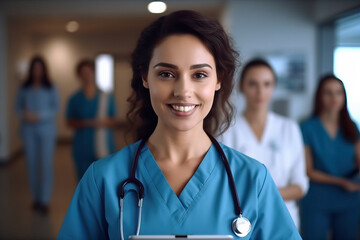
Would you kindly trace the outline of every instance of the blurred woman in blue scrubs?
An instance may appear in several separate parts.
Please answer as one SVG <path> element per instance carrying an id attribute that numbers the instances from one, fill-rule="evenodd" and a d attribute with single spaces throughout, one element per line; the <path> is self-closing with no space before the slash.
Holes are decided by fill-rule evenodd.
<path id="1" fill-rule="evenodd" d="M 237 56 L 226 33 L 218 22 L 204 17 L 193 11 L 177 11 L 158 19 L 143 30 L 132 55 L 132 63 L 133 75 L 131 83 L 133 91 L 129 99 L 130 105 L 128 116 L 134 128 L 135 140 L 145 139 L 145 144 L 139 153 L 138 164 L 134 171 L 135 177 L 144 185 L 144 197 L 142 205 L 142 214 L 138 214 L 138 197 L 132 186 L 127 186 L 124 200 L 120 201 L 119 191 L 124 180 L 129 178 L 133 162 L 140 140 L 114 154 L 91 165 L 78 185 L 57 239 L 128 239 L 128 235 L 136 235 L 138 226 L 140 235 L 201 234 L 232 235 L 235 239 L 300 239 L 298 232 L 274 183 L 265 166 L 254 160 L 224 145 L 220 145 L 227 157 L 236 184 L 234 188 L 238 195 L 243 214 L 252 224 L 248 234 L 242 238 L 238 237 L 232 230 L 232 223 L 236 216 L 233 195 L 229 184 L 230 180 L 218 151 L 208 136 L 220 134 L 228 127 L 232 117 L 232 107 L 229 100 L 232 88 Z"/>
<path id="2" fill-rule="evenodd" d="M 302 231 L 302 236 L 306 239 L 326 240 L 331 233 L 332 239 L 351 240 L 358 239 L 360 219 L 360 182 L 356 182 L 356 176 L 359 176 L 360 156 L 360 139 L 359 132 L 355 124 L 350 117 L 347 108 L 346 92 L 342 81 L 333 75 L 327 75 L 320 80 L 315 97 L 314 112 L 312 117 L 301 124 L 301 128 L 305 145 L 307 165 L 307 173 L 310 179 L 310 187 L 307 195 L 302 201 L 301 221 Z"/>
<path id="3" fill-rule="evenodd" d="M 16 111 L 21 121 L 21 137 L 22 135 L 26 159 L 29 180 L 32 196 L 34 200 L 33 209 L 45 214 L 48 212 L 48 207 L 51 197 L 53 182 L 53 158 L 56 141 L 56 118 L 59 108 L 59 98 L 57 89 L 51 82 L 48 76 L 47 68 L 45 62 L 42 57 L 36 56 L 31 61 L 28 75 L 26 80 L 17 93 L 16 104 Z"/>
<path id="4" fill-rule="evenodd" d="M 80 180 L 89 166 L 96 160 L 112 153 L 115 151 L 115 146 L 113 133 L 111 128 L 116 126 L 115 109 L 116 109 L 113 95 L 107 94 L 100 91 L 97 87 L 95 81 L 95 64 L 93 60 L 85 59 L 78 63 L 76 69 L 76 73 L 80 80 L 81 88 L 69 99 L 66 112 L 67 121 L 67 125 L 71 128 L 75 130 L 72 152 L 75 163 L 78 179 Z M 97 132 L 103 130 L 104 134 L 104 138 L 99 138 Z M 99 150 L 99 144 L 102 148 L 102 151 Z"/>

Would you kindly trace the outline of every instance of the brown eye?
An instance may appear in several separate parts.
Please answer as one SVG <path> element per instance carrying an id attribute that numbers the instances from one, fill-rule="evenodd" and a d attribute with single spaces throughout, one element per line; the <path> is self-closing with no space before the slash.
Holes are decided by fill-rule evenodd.
<path id="1" fill-rule="evenodd" d="M 207 76 L 208 75 L 202 72 L 198 72 L 200 73 L 195 73 L 193 76 L 194 78 L 199 79 L 206 78 Z"/>
<path id="2" fill-rule="evenodd" d="M 163 71 L 164 72 L 161 72 L 157 75 L 161 78 L 175 78 L 175 76 L 170 72 Z"/>

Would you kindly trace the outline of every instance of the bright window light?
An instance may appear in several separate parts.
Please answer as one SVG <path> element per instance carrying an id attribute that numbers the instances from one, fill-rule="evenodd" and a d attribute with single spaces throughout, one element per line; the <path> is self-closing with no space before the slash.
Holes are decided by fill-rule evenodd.
<path id="1" fill-rule="evenodd" d="M 149 12 L 157 14 L 162 13 L 166 11 L 167 7 L 165 3 L 161 1 L 154 1 L 148 4 L 148 10 Z"/>
<path id="2" fill-rule="evenodd" d="M 102 54 L 97 56 L 95 61 L 96 67 L 96 83 L 99 89 L 105 92 L 112 92 L 114 88 L 114 61 L 113 57 L 109 54 Z"/>
<path id="3" fill-rule="evenodd" d="M 349 111 L 352 118 L 356 123 L 359 129 L 360 127 L 360 99 L 359 95 L 360 83 L 360 47 L 337 47 L 334 51 L 334 71 L 335 75 L 341 79 L 344 83 L 346 91 Z"/>

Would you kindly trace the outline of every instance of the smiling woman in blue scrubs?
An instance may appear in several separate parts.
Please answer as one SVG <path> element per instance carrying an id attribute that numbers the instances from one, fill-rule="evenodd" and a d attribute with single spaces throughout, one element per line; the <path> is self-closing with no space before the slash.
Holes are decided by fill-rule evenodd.
<path id="1" fill-rule="evenodd" d="M 232 192 L 229 182 L 230 180 L 219 153 L 207 134 L 219 134 L 229 126 L 232 116 L 232 109 L 229 100 L 233 84 L 233 77 L 237 55 L 221 25 L 216 21 L 210 20 L 193 11 L 179 11 L 160 18 L 143 30 L 132 56 L 132 65 L 133 71 L 132 86 L 133 92 L 129 99 L 131 104 L 128 116 L 135 127 L 135 138 L 147 140 L 139 155 L 135 176 L 144 185 L 144 196 L 141 219 L 140 235 L 169 234 L 211 234 L 232 235 L 236 239 L 300 239 L 298 232 L 274 183 L 265 166 L 254 160 L 228 147 L 221 145 L 230 165 L 243 216 L 251 222 L 251 230 L 246 237 L 240 238 L 232 230 L 232 222 L 236 217 Z M 80 182 L 65 218 L 57 239 L 121 239 L 121 231 L 127 240 L 129 235 L 135 235 L 138 225 L 138 198 L 133 186 L 127 186 L 122 211 L 120 211 L 119 194 L 123 181 L 129 178 L 135 155 L 140 143 L 138 141 L 114 154 L 91 165 Z M 119 229 L 123 224 L 123 231 Z"/>
<path id="2" fill-rule="evenodd" d="M 325 240 L 328 239 L 328 234 L 332 235 L 331 239 L 354 240 L 358 239 L 360 219 L 360 182 L 356 182 L 356 174 L 359 178 L 360 168 L 360 138 L 358 130 L 355 124 L 350 117 L 347 108 L 346 93 L 342 81 L 333 75 L 327 75 L 321 79 L 315 96 L 314 113 L 312 117 L 301 124 L 301 128 L 305 145 L 307 165 L 307 172 L 310 179 L 310 187 L 307 195 L 302 201 L 301 222 L 303 239 Z"/>

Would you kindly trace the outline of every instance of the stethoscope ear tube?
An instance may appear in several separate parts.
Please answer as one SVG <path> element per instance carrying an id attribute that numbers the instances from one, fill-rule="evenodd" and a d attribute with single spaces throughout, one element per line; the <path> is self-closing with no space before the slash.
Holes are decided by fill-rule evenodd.
<path id="1" fill-rule="evenodd" d="M 242 210 L 240 206 L 239 199 L 237 193 L 236 186 L 234 180 L 229 163 L 228 164 L 227 158 L 219 143 L 216 141 L 214 137 L 209 134 L 208 135 L 214 145 L 218 151 L 220 155 L 224 165 L 227 173 L 230 186 L 233 197 L 234 204 L 235 210 L 236 215 L 241 216 L 242 214 Z"/>
<path id="2" fill-rule="evenodd" d="M 133 177 L 129 177 L 131 178 L 126 179 L 121 185 L 119 193 L 120 198 L 123 199 L 124 199 L 125 193 L 125 186 L 130 183 L 131 183 L 135 184 L 138 188 L 137 194 L 138 192 L 139 199 L 143 199 L 144 197 L 144 187 L 142 183 L 137 179 Z"/>

